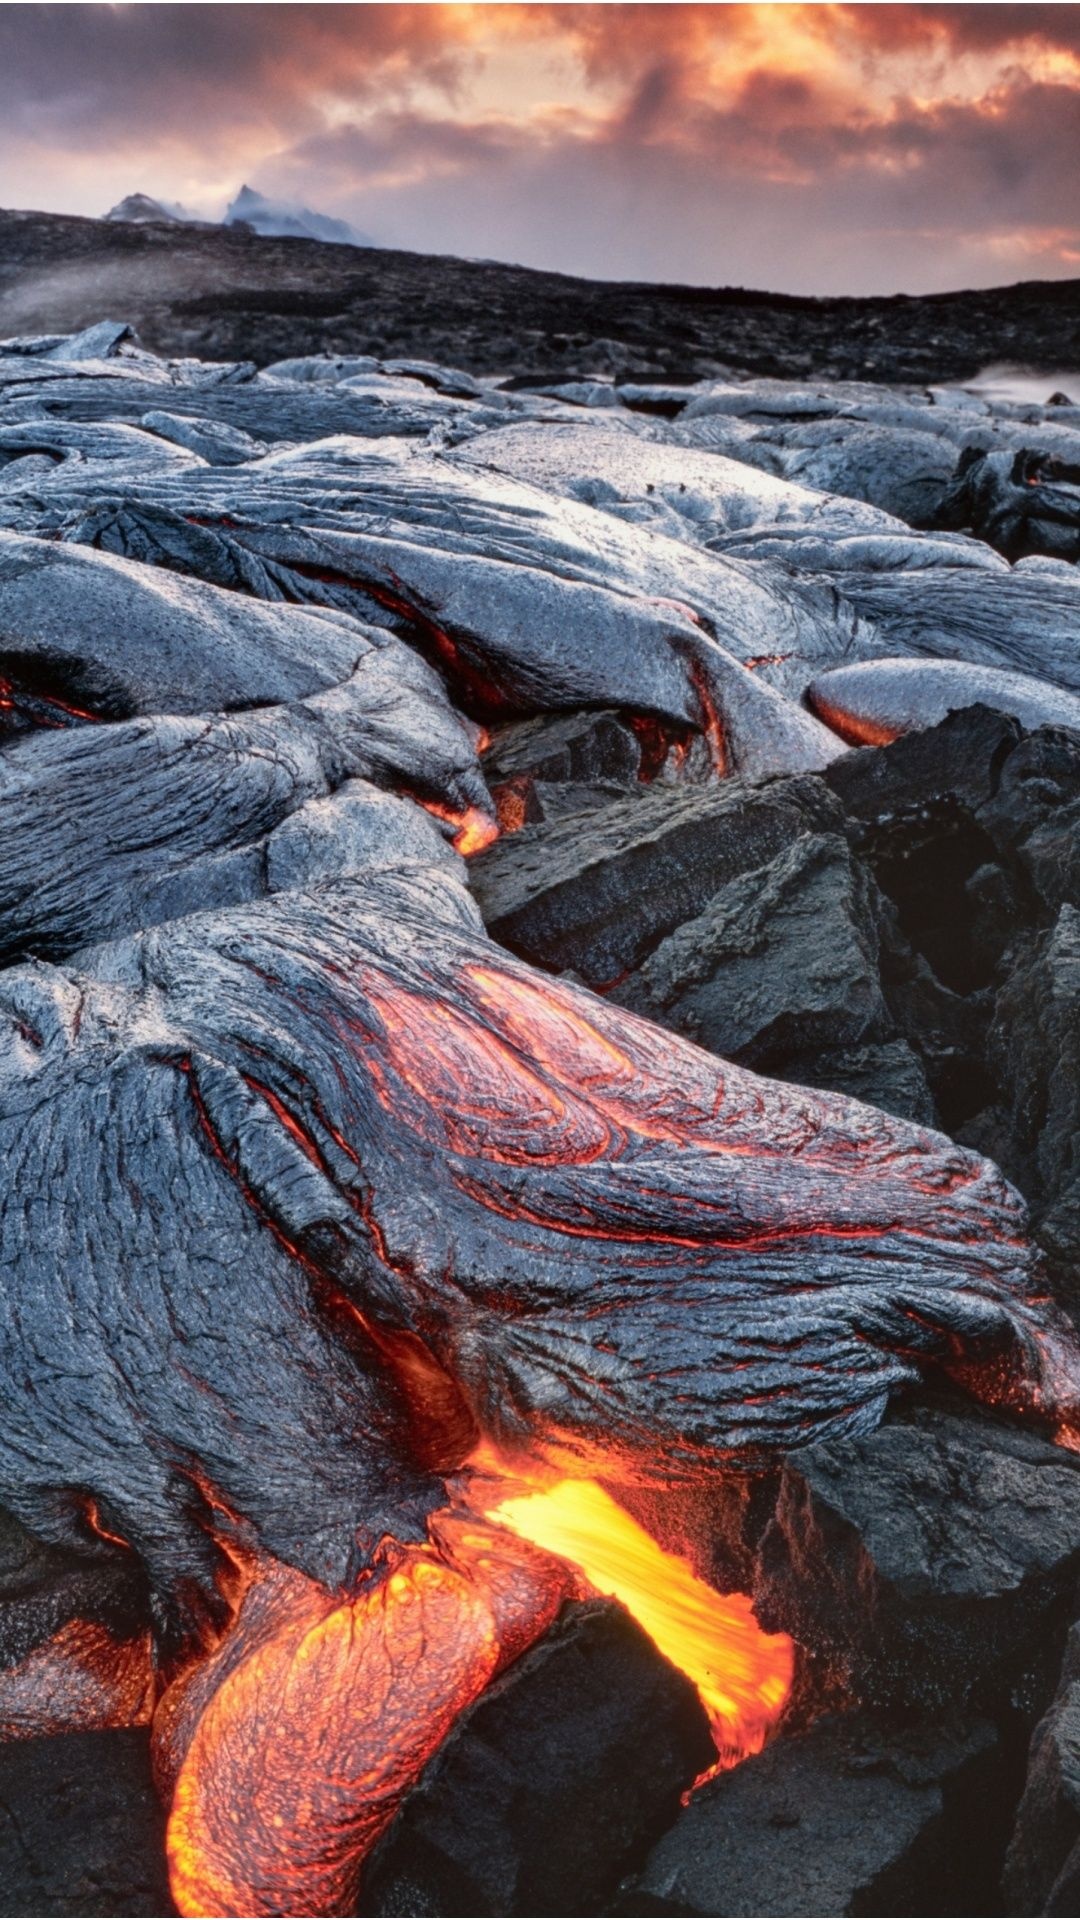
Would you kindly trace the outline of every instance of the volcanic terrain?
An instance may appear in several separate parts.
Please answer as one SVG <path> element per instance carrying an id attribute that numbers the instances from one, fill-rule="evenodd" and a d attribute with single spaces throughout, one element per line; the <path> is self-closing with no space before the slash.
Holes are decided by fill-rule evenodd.
<path id="1" fill-rule="evenodd" d="M 913 302 L 801 303 L 582 282 L 232 233 L 4 215 L 0 350 L 0 1334 L 0 1913 L 113 1914 L 1069 1913 L 1080 1890 L 1080 1596 L 1080 396 L 999 402 L 957 383 L 992 359 L 1077 365 L 1075 300 L 1064 287 Z"/>

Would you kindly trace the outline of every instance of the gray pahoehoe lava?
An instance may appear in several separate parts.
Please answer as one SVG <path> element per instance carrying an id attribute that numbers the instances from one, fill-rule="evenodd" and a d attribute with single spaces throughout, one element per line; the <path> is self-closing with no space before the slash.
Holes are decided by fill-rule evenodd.
<path id="1" fill-rule="evenodd" d="M 228 1554 L 292 1571 L 271 1579 L 353 1592 L 392 1549 L 423 1554 L 452 1477 L 480 1438 L 509 1450 L 568 1449 L 630 1475 L 699 1474 L 872 1428 L 892 1394 L 931 1371 L 1060 1432 L 1075 1432 L 1080 1391 L 1069 1330 L 1048 1298 L 1019 1197 L 990 1163 L 935 1133 L 857 1102 L 756 1077 L 509 955 L 486 934 L 458 855 L 498 830 L 479 755 L 487 726 L 526 715 L 619 706 L 651 741 L 671 782 L 815 773 L 846 753 L 846 738 L 888 737 L 980 700 L 1035 724 L 1076 724 L 1076 578 L 1051 557 L 1015 568 L 953 527 L 919 533 L 901 522 L 906 435 L 931 440 L 951 476 L 959 429 L 927 400 L 718 383 L 688 396 L 675 423 L 501 394 L 441 391 L 401 373 L 352 382 L 158 364 L 107 327 L 90 341 L 0 352 L 0 1157 L 0 1370 L 8 1412 L 0 1446 L 0 1500 L 46 1541 L 79 1549 L 117 1537 L 145 1568 L 161 1655 L 189 1655 L 229 1621 Z M 498 1612 L 504 1655 L 551 1615 L 548 1589 Z M 424 1393 L 443 1409 L 426 1431 Z"/>

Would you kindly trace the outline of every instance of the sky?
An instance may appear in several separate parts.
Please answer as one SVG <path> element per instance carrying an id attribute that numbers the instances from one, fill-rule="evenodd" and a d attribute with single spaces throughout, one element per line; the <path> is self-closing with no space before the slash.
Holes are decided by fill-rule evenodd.
<path id="1" fill-rule="evenodd" d="M 347 219 L 381 245 L 512 261 L 591 277 L 748 286 L 802 293 L 916 292 L 1080 275 L 1080 5 L 140 5 L 0 6 L 0 205 L 96 215 L 136 190 L 217 219 L 242 183 Z"/>

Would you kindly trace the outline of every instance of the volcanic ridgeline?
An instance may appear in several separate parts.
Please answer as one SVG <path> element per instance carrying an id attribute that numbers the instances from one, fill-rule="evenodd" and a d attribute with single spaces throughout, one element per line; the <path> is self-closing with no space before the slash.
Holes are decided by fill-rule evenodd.
<path id="1" fill-rule="evenodd" d="M 528 377 L 596 373 L 652 379 L 699 379 L 728 366 L 762 374 L 924 381 L 965 380 L 991 362 L 1013 360 L 1050 371 L 1080 364 L 1080 281 L 1025 282 L 1009 287 L 912 297 L 804 298 L 755 290 L 589 280 L 503 263 L 257 235 L 245 229 L 114 222 L 31 211 L 1 211 L 0 216 L 0 333 L 68 332 L 85 326 L 106 310 L 123 312 L 148 346 L 159 353 L 215 359 L 250 358 L 260 365 L 288 356 L 321 352 L 430 359 L 475 371 Z"/>

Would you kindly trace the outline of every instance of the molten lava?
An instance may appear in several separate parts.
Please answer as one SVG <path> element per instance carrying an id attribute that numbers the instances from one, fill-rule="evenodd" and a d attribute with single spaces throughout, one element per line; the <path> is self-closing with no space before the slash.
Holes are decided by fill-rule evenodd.
<path id="1" fill-rule="evenodd" d="M 763 1746 L 790 1690 L 794 1649 L 786 1636 L 764 1635 L 743 1596 L 721 1597 L 698 1578 L 687 1561 L 662 1549 L 597 1482 L 567 1479 L 545 1485 L 540 1471 L 508 1466 L 485 1444 L 471 1457 L 467 1494 L 492 1502 L 483 1518 L 455 1507 L 432 1516 L 428 1545 L 393 1549 L 393 1561 L 374 1568 L 356 1593 L 343 1597 L 273 1560 L 261 1562 L 230 1630 L 208 1662 L 190 1670 L 165 1694 L 155 1721 L 156 1766 L 163 1785 L 176 1777 L 167 1842 L 173 1896 L 182 1915 L 320 1914 L 353 1912 L 363 1859 L 464 1708 L 551 1624 L 566 1597 L 590 1591 L 620 1599 L 667 1657 L 695 1683 L 709 1717 L 722 1768 Z"/>
<path id="2" fill-rule="evenodd" d="M 662 1653 L 694 1683 L 708 1715 L 718 1755 L 718 1772 L 762 1748 L 790 1693 L 795 1649 L 787 1635 L 766 1635 L 757 1623 L 749 1599 L 739 1594 L 721 1596 L 698 1577 L 686 1559 L 666 1551 L 595 1481 L 566 1478 L 553 1485 L 511 1494 L 487 1510 L 487 1517 L 578 1568 L 595 1592 L 620 1600 Z"/>
<path id="3" fill-rule="evenodd" d="M 469 1516 L 444 1512 L 432 1520 L 432 1545 L 401 1550 L 394 1566 L 377 1570 L 357 1594 L 344 1599 L 279 1563 L 265 1562 L 219 1652 L 195 1677 L 193 1701 L 170 1713 L 167 1694 L 155 1733 L 174 1749 L 157 1758 L 164 1774 L 179 1766 L 167 1837 L 171 1887 L 183 1915 L 334 1914 L 354 1911 L 361 1862 L 456 1719 L 502 1668 L 552 1622 L 571 1585 L 562 1567 L 517 1539 Z"/>
<path id="4" fill-rule="evenodd" d="M 830 704 L 819 695 L 808 696 L 808 704 L 819 719 L 851 747 L 881 747 L 890 745 L 899 737 L 902 730 L 841 709 Z"/>
<path id="5" fill-rule="evenodd" d="M 420 804 L 433 816 L 454 826 L 453 846 L 465 859 L 481 851 L 499 837 L 499 824 L 473 805 L 458 813 L 433 800 L 423 800 Z"/>

